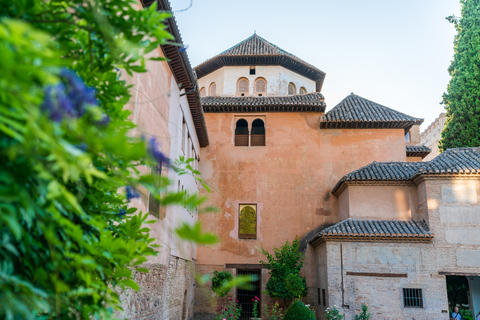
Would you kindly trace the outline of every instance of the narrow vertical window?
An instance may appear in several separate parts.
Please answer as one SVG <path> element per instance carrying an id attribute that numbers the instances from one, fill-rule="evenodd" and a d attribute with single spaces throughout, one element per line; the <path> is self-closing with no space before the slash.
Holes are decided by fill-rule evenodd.
<path id="1" fill-rule="evenodd" d="M 160 201 L 154 196 L 150 193 L 149 194 L 148 205 L 148 209 L 149 213 L 157 218 L 160 218 Z M 161 175 L 162 169 L 162 165 L 160 164 L 153 168 L 151 169 L 152 173 L 155 177 L 157 179 L 159 179 Z M 155 184 L 156 188 L 160 186 L 159 181 L 156 181 Z"/>
<path id="2" fill-rule="evenodd" d="M 288 95 L 295 95 L 296 93 L 296 87 L 291 81 L 288 86 Z"/>
<path id="3" fill-rule="evenodd" d="M 247 79 L 246 78 L 242 78 L 238 80 L 237 87 L 237 93 L 242 96 L 250 94 L 249 93 L 249 83 Z"/>
<path id="4" fill-rule="evenodd" d="M 265 129 L 264 122 L 260 119 L 255 119 L 252 124 L 251 137 L 251 146 L 265 146 Z"/>
<path id="5" fill-rule="evenodd" d="M 410 142 L 410 131 L 408 131 L 405 136 L 405 142 Z"/>
<path id="6" fill-rule="evenodd" d="M 257 78 L 255 81 L 255 91 L 258 95 L 262 95 L 262 94 L 266 93 L 267 89 L 267 84 L 265 79 L 261 78 Z"/>
<path id="7" fill-rule="evenodd" d="M 257 74 L 256 73 L 256 71 L 255 66 L 250 66 L 250 73 L 248 74 L 253 75 Z"/>
<path id="8" fill-rule="evenodd" d="M 202 87 L 200 90 L 200 96 L 202 97 L 206 96 L 206 91 L 205 87 Z"/>
<path id="9" fill-rule="evenodd" d="M 307 90 L 303 87 L 301 87 L 299 91 L 300 94 L 306 94 L 307 92 Z"/>
<path id="10" fill-rule="evenodd" d="M 235 135 L 235 146 L 248 146 L 249 144 L 249 139 L 248 122 L 244 119 L 240 119 L 236 122 Z"/>
<path id="11" fill-rule="evenodd" d="M 323 305 L 325 308 L 327 304 L 326 301 L 326 290 L 324 289 L 322 289 L 322 299 Z"/>
<path id="12" fill-rule="evenodd" d="M 240 208 L 239 217 L 239 239 L 257 239 L 257 208 L 256 204 L 241 204 L 239 210 Z"/>
<path id="13" fill-rule="evenodd" d="M 210 85 L 209 90 L 209 95 L 211 96 L 215 96 L 216 94 L 216 84 L 214 82 Z"/>
<path id="14" fill-rule="evenodd" d="M 187 132 L 187 128 L 185 120 L 185 118 L 183 118 L 182 125 L 182 136 L 181 147 L 183 152 L 185 153 L 186 137 Z"/>

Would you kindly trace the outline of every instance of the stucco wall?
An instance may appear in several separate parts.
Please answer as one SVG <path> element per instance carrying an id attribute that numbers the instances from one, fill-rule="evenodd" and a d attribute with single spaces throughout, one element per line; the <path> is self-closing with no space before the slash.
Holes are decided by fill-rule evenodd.
<path id="1" fill-rule="evenodd" d="M 337 222 L 336 198 L 330 194 L 333 187 L 342 176 L 373 161 L 406 161 L 404 135 L 402 129 L 361 129 L 357 130 L 339 129 L 318 130 L 320 113 L 276 113 L 258 114 L 265 117 L 266 139 L 266 147 L 234 147 L 234 121 L 236 114 L 222 114 L 206 113 L 206 119 L 209 130 L 210 146 L 201 149 L 200 170 L 205 181 L 217 190 L 209 194 L 209 203 L 220 208 L 220 212 L 215 214 L 203 214 L 198 217 L 205 228 L 218 234 L 222 240 L 221 244 L 211 247 L 199 247 L 197 266 L 220 265 L 227 263 L 259 263 L 264 257 L 259 248 L 264 248 L 271 251 L 274 246 L 280 246 L 287 240 L 291 240 L 297 235 L 301 237 L 315 228 L 325 224 Z M 254 240 L 238 240 L 238 207 L 239 203 L 256 203 L 258 207 L 258 238 Z M 311 292 L 315 293 L 315 267 L 305 268 L 305 273 Z M 305 266 L 313 265 L 312 254 L 307 254 Z"/>
<path id="2" fill-rule="evenodd" d="M 350 185 L 342 193 L 339 198 L 339 221 L 347 218 L 366 219 L 401 220 L 409 219 L 416 214 L 417 206 L 417 192 L 415 186 L 387 185 L 381 185 L 377 186 L 371 185 Z M 346 192 L 349 192 L 345 195 L 342 195 Z"/>
<path id="3" fill-rule="evenodd" d="M 424 158 L 424 161 L 428 161 L 439 155 L 438 142 L 441 138 L 441 131 L 443 130 L 444 126 L 446 120 L 445 113 L 441 113 L 438 118 L 433 121 L 424 132 L 421 133 L 421 144 L 431 148 L 432 152 L 428 156 Z"/>
<path id="4" fill-rule="evenodd" d="M 267 82 L 267 95 L 288 95 L 288 82 L 294 82 L 298 95 L 300 87 L 304 86 L 308 93 L 315 92 L 315 81 L 309 79 L 294 72 L 280 66 L 256 66 L 256 75 L 250 75 L 250 66 L 227 66 L 219 69 L 199 79 L 198 81 L 200 89 L 205 87 L 208 96 L 210 84 L 216 82 L 216 95 L 225 96 L 237 96 L 237 83 L 240 78 L 245 78 L 249 80 L 249 91 L 250 95 L 255 95 L 254 84 L 256 78 L 264 78 Z"/>

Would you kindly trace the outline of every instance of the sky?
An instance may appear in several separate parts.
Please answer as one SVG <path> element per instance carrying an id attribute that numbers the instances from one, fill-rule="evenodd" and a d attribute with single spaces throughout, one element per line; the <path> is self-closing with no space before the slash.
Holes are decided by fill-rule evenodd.
<path id="1" fill-rule="evenodd" d="M 329 111 L 351 92 L 409 115 L 426 119 L 420 128 L 422 132 L 444 109 L 441 100 L 450 79 L 448 68 L 453 57 L 453 43 L 456 32 L 454 26 L 444 18 L 451 15 L 460 16 L 461 5 L 458 0 L 242 0 L 174 0 L 170 0 L 192 67 L 197 65 L 244 40 L 255 32 L 261 37 L 326 72 L 326 76 L 322 90 Z"/>

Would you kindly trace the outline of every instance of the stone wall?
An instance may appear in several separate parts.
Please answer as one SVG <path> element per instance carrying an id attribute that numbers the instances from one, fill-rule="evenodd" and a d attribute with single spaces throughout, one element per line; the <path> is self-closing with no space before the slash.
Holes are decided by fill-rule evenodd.
<path id="1" fill-rule="evenodd" d="M 192 262 L 170 255 L 168 265 L 156 264 L 141 265 L 151 271 L 148 273 L 144 273 L 133 270 L 135 282 L 141 287 L 138 293 L 131 289 L 119 292 L 123 312 L 117 312 L 116 316 L 120 318 L 125 318 L 131 320 L 185 320 L 193 318 L 193 302 L 195 283 L 194 270 L 195 266 Z"/>

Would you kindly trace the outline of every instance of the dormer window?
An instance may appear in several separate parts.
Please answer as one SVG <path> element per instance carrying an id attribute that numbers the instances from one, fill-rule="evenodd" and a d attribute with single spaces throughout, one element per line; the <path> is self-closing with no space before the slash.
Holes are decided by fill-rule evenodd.
<path id="1" fill-rule="evenodd" d="M 257 78 L 255 81 L 255 93 L 261 96 L 266 93 L 267 89 L 267 84 L 265 79 L 263 78 Z"/>
<path id="2" fill-rule="evenodd" d="M 290 82 L 288 86 L 288 95 L 295 95 L 296 93 L 296 87 L 294 83 Z"/>
<path id="3" fill-rule="evenodd" d="M 249 93 L 249 83 L 248 79 L 244 78 L 240 78 L 238 81 L 237 86 L 237 91 L 238 95 L 243 96 L 248 95 Z"/>

